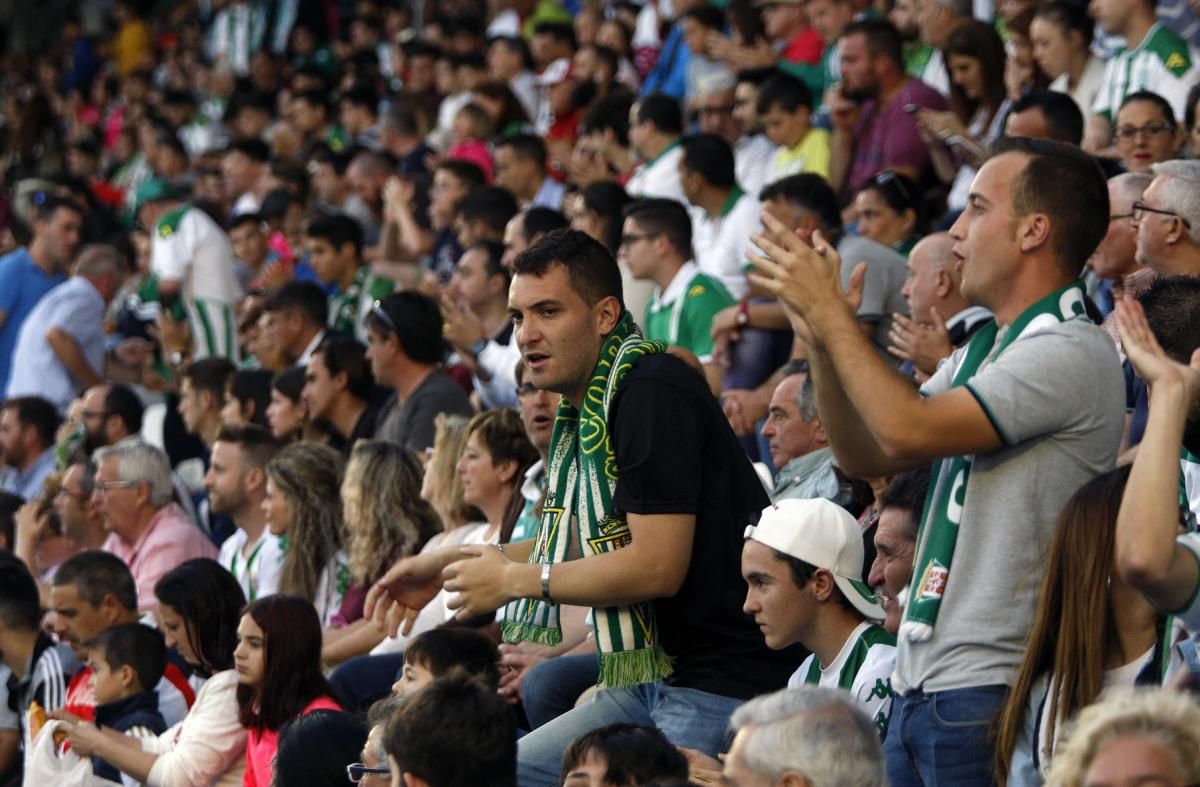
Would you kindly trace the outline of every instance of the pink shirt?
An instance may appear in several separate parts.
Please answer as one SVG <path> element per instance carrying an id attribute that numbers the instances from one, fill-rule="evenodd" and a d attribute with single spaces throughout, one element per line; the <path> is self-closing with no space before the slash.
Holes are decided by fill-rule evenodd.
<path id="1" fill-rule="evenodd" d="M 135 543 L 129 544 L 111 532 L 101 548 L 122 559 L 129 567 L 137 585 L 139 610 L 152 610 L 157 608 L 158 602 L 154 594 L 154 586 L 167 572 L 186 561 L 195 558 L 217 558 L 218 551 L 206 534 L 191 522 L 179 506 L 171 503 L 158 511 L 150 521 L 148 528 Z"/>
<path id="2" fill-rule="evenodd" d="M 273 782 L 273 763 L 278 746 L 278 731 L 266 730 L 260 733 L 252 729 L 248 731 L 246 750 L 247 765 L 243 779 L 243 787 L 270 787 Z M 340 711 L 344 709 L 329 696 L 321 696 L 310 702 L 298 715 L 303 716 L 316 710 L 327 710 Z"/>

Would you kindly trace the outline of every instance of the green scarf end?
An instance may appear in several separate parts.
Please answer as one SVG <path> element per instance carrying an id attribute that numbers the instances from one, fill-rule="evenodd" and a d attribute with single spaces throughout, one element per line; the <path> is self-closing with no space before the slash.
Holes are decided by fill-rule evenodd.
<path id="1" fill-rule="evenodd" d="M 527 621 L 505 621 L 502 626 L 502 637 L 504 642 L 530 642 L 543 645 L 559 645 L 562 640 L 562 633 L 560 628 L 540 625 Z"/>
<path id="2" fill-rule="evenodd" d="M 604 688 L 612 688 L 630 686 L 654 682 L 669 676 L 674 671 L 671 659 L 658 645 L 645 648 L 607 653 L 599 653 L 599 685 Z"/>

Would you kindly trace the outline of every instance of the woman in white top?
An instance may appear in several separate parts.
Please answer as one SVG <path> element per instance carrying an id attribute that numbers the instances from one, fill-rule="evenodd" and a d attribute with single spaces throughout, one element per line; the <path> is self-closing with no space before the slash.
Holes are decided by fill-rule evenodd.
<path id="1" fill-rule="evenodd" d="M 74 750 L 82 756 L 98 755 L 129 776 L 152 787 L 199 787 L 203 785 L 242 785 L 245 760 L 246 731 L 238 719 L 237 674 L 233 668 L 236 631 L 245 599 L 240 586 L 230 573 L 214 560 L 202 558 L 187 561 L 166 574 L 155 586 L 161 624 L 168 647 L 174 647 L 198 674 L 207 677 L 187 717 L 157 737 L 136 738 L 108 729 L 99 729 L 92 722 L 77 721 L 70 726 L 69 739 Z"/>
<path id="2" fill-rule="evenodd" d="M 309 442 L 301 442 L 286 446 L 266 467 L 266 492 L 262 506 L 269 531 L 274 535 L 285 537 L 284 559 L 280 574 L 279 592 L 303 597 L 312 602 L 324 627 L 330 626 L 340 613 L 348 623 L 361 616 L 361 608 L 357 614 L 343 614 L 343 601 L 351 583 L 349 561 L 343 549 L 343 523 L 340 489 L 343 467 L 341 454 L 328 446 Z"/>
<path id="3" fill-rule="evenodd" d="M 1044 73 L 1052 80 L 1048 89 L 1070 95 L 1086 119 L 1103 81 L 1105 62 L 1090 52 L 1095 23 L 1087 14 L 1087 6 L 1054 0 L 1038 6 L 1030 28 L 1034 56 Z"/>
<path id="4" fill-rule="evenodd" d="M 1043 784 L 1065 722 L 1091 703 L 1109 686 L 1160 682 L 1167 656 L 1165 620 L 1140 593 L 1126 584 L 1115 569 L 1115 525 L 1130 467 L 1125 466 L 1100 476 L 1082 486 L 1063 507 L 1049 551 L 1041 594 L 1025 657 L 999 719 L 996 743 L 996 764 L 999 783 L 1023 787 Z"/>

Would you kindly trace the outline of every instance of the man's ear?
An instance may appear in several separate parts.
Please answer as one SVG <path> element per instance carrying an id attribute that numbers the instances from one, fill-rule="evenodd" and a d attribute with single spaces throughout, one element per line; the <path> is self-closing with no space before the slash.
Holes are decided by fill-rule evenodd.
<path id="1" fill-rule="evenodd" d="M 333 384 L 336 390 L 343 391 L 348 389 L 348 380 L 349 382 L 348 372 L 343 371 L 332 377 Z"/>
<path id="2" fill-rule="evenodd" d="M 246 471 L 244 479 L 244 486 L 247 491 L 254 491 L 265 488 L 265 482 L 266 478 L 264 469 L 260 467 L 251 467 Z"/>
<path id="3" fill-rule="evenodd" d="M 106 593 L 101 600 L 99 607 L 103 617 L 109 625 L 115 625 L 118 619 L 126 610 L 113 593 Z"/>
<path id="4" fill-rule="evenodd" d="M 615 296 L 608 296 L 597 303 L 594 308 L 597 322 L 597 328 L 602 335 L 607 336 L 616 326 L 620 319 L 622 312 L 621 304 Z"/>
<path id="5" fill-rule="evenodd" d="M 1049 217 L 1042 213 L 1032 213 L 1019 220 L 1018 229 L 1021 251 L 1030 252 L 1049 244 L 1051 240 L 1051 223 Z"/>
<path id="6" fill-rule="evenodd" d="M 215 411 L 219 412 L 223 403 L 217 401 L 216 397 L 209 391 L 201 391 L 198 393 L 202 407 L 206 411 Z"/>
<path id="7" fill-rule="evenodd" d="M 934 272 L 935 282 L 934 289 L 939 298 L 944 298 L 952 292 L 954 287 L 953 277 L 944 269 L 940 269 Z"/>

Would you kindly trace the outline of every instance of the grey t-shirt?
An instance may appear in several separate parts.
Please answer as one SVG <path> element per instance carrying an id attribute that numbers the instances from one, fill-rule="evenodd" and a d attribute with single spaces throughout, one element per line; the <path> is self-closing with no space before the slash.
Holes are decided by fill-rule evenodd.
<path id="1" fill-rule="evenodd" d="M 466 392 L 458 383 L 439 368 L 433 370 L 402 404 L 395 395 L 389 399 L 375 434 L 375 438 L 398 444 L 420 453 L 433 445 L 436 415 L 443 412 L 470 417 L 474 412 Z"/>
<path id="2" fill-rule="evenodd" d="M 941 608 L 930 641 L 915 643 L 900 635 L 894 687 L 901 693 L 916 689 L 933 692 L 997 684 L 1011 684 L 1026 650 L 1026 641 L 1038 603 L 1045 556 L 1062 506 L 1083 483 L 1113 467 L 1124 424 L 1124 388 L 1120 362 L 1110 338 L 1097 326 L 1081 317 L 1035 331 L 1010 345 L 997 359 L 988 359 L 967 385 L 996 428 L 1004 444 L 1000 449 L 973 457 L 956 546 Z M 960 348 L 922 388 L 922 394 L 931 395 L 947 391 L 965 350 Z"/>
<path id="3" fill-rule="evenodd" d="M 871 337 L 872 342 L 887 358 L 892 359 L 886 352 L 893 313 L 909 314 L 909 306 L 901 292 L 907 277 L 907 260 L 892 248 L 860 236 L 848 235 L 838 245 L 837 249 L 842 262 L 841 271 L 843 288 L 848 287 L 851 275 L 858 263 L 867 262 L 867 269 L 863 290 L 863 299 L 857 314 L 860 320 L 876 322 L 875 329 Z"/>

